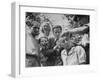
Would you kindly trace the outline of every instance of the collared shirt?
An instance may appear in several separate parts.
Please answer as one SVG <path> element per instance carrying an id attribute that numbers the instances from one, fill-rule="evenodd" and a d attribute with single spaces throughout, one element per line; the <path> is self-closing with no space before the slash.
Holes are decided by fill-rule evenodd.
<path id="1" fill-rule="evenodd" d="M 61 52 L 61 57 L 63 62 L 63 65 L 77 65 L 80 64 L 86 61 L 86 54 L 84 48 L 82 48 L 81 46 L 72 47 L 71 50 L 68 52 L 65 49 Z M 67 54 L 68 53 L 68 54 Z"/>

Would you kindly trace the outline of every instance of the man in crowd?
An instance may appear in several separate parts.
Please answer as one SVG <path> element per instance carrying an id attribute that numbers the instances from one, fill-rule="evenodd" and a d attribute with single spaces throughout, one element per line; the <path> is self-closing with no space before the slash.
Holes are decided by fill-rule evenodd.
<path id="1" fill-rule="evenodd" d="M 62 27 L 59 25 L 57 25 L 53 27 L 52 30 L 54 37 L 50 38 L 50 43 L 52 48 L 55 48 L 53 47 L 57 44 L 56 43 L 59 39 L 61 35 L 62 31 Z"/>
<path id="2" fill-rule="evenodd" d="M 63 62 L 63 65 L 76 65 L 85 64 L 86 62 L 86 53 L 83 47 L 77 45 L 73 42 L 77 42 L 73 40 L 77 40 L 76 39 L 72 40 L 71 38 L 71 34 L 68 39 L 67 36 L 63 37 L 61 44 L 62 47 L 64 48 L 61 53 L 61 57 Z M 70 34 L 69 32 L 68 34 Z M 67 34 L 67 33 L 66 32 L 66 34 Z"/>
<path id="3" fill-rule="evenodd" d="M 26 24 L 26 67 L 29 67 L 40 66 L 39 55 L 39 47 L 38 40 L 36 38 L 39 34 L 39 30 L 40 26 L 38 22 L 34 21 L 31 23 L 29 23 L 33 25 L 31 26 L 30 26 Z"/>
<path id="4" fill-rule="evenodd" d="M 48 66 L 48 60 L 47 62 L 49 51 L 48 53 L 49 46 L 49 42 L 47 37 L 42 37 L 39 39 L 40 49 L 40 60 L 41 66 Z"/>
<path id="5" fill-rule="evenodd" d="M 55 65 L 61 65 L 62 64 L 61 60 L 61 56 L 60 58 L 61 54 L 60 56 L 61 49 L 57 44 L 57 42 L 59 39 L 61 35 L 62 31 L 62 27 L 59 25 L 55 25 L 57 26 L 54 26 L 52 30 L 54 37 L 49 39 L 49 43 L 51 48 L 52 49 L 56 52 L 54 54 L 56 55 L 51 57 L 54 57 L 54 61 L 53 61 Z"/>

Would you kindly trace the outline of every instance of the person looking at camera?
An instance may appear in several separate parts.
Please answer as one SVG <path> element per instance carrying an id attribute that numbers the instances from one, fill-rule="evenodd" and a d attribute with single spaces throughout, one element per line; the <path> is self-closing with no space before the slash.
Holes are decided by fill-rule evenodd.
<path id="1" fill-rule="evenodd" d="M 68 38 L 68 36 L 63 36 L 62 43 L 61 41 L 61 46 L 64 48 L 61 52 L 61 56 L 63 63 L 63 65 L 76 65 L 85 64 L 86 62 L 86 53 L 83 47 L 79 46 L 74 43 L 75 41 L 71 39 L 71 34 Z M 70 34 L 69 32 L 68 34 Z M 66 32 L 66 34 L 67 34 L 67 33 Z"/>
<path id="2" fill-rule="evenodd" d="M 62 28 L 61 25 L 57 25 L 53 27 L 52 30 L 54 37 L 50 38 L 49 41 L 51 46 L 50 46 L 54 51 L 55 49 L 55 54 L 54 52 L 55 56 L 54 55 L 55 59 L 55 65 L 61 65 L 62 63 L 61 59 L 60 55 L 61 57 L 60 53 L 62 49 L 63 48 L 61 48 L 57 45 L 57 41 L 58 41 L 60 37 L 62 32 Z"/>
<path id="3" fill-rule="evenodd" d="M 26 25 L 26 41 L 25 39 L 26 43 L 26 67 L 29 67 L 40 66 L 39 57 L 39 47 L 38 40 L 36 38 L 39 34 L 39 32 L 40 26 L 38 22 L 34 21 L 31 23 L 33 25 L 29 27 Z"/>

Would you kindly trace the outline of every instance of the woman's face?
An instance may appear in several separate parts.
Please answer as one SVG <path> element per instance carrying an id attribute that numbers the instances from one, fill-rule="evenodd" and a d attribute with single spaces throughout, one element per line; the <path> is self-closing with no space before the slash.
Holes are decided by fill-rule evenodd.
<path id="1" fill-rule="evenodd" d="M 50 30 L 50 26 L 51 25 L 48 24 L 44 25 L 43 30 L 44 30 L 44 34 L 48 36 L 49 36 Z"/>

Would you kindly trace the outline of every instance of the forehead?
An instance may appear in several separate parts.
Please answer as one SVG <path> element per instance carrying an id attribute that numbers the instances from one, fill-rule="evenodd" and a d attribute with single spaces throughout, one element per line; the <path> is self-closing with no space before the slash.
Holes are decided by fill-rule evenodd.
<path id="1" fill-rule="evenodd" d="M 76 37 L 81 36 L 80 34 L 72 34 L 72 37 Z"/>
<path id="2" fill-rule="evenodd" d="M 34 28 L 35 27 L 39 27 L 40 25 L 40 23 L 35 21 L 32 22 Z"/>
<path id="3" fill-rule="evenodd" d="M 41 41 L 47 40 L 45 41 L 49 40 L 48 39 L 44 37 L 40 39 L 42 40 Z"/>
<path id="4" fill-rule="evenodd" d="M 50 25 L 49 24 L 45 24 L 44 27 L 45 28 L 46 27 L 50 28 Z"/>
<path id="5" fill-rule="evenodd" d="M 40 25 L 34 25 L 36 26 L 32 26 L 32 28 L 36 28 L 36 29 L 41 27 L 38 26 Z"/>
<path id="6" fill-rule="evenodd" d="M 54 28 L 53 32 L 54 30 L 54 32 L 58 32 L 62 30 L 59 28 Z"/>

